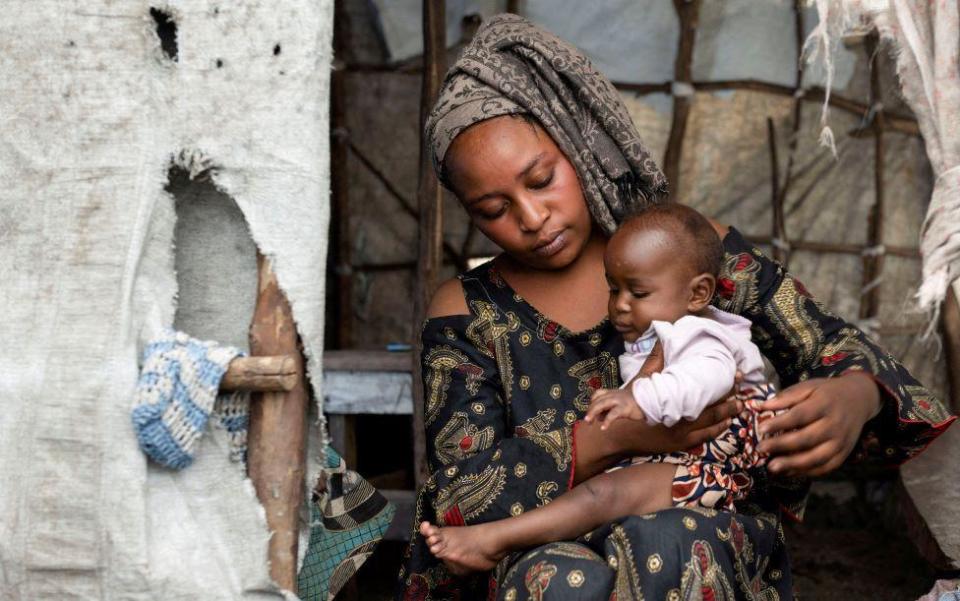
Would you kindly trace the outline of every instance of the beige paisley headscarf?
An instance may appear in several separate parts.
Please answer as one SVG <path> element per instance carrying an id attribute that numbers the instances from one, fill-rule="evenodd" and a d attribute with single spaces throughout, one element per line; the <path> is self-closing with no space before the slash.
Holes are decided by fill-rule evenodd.
<path id="1" fill-rule="evenodd" d="M 472 124 L 495 117 L 510 114 L 530 114 L 540 123 L 575 167 L 593 218 L 609 235 L 623 217 L 649 204 L 665 201 L 667 194 L 667 181 L 643 144 L 617 90 L 607 78 L 594 67 L 583 53 L 568 43 L 516 15 L 502 14 L 487 20 L 446 75 L 437 103 L 427 121 L 425 133 L 432 147 L 435 168 L 440 175 L 444 157 L 454 138 Z"/>

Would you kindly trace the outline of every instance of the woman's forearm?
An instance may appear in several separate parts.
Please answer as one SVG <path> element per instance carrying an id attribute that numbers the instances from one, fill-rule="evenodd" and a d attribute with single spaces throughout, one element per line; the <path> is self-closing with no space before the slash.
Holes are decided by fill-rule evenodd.
<path id="1" fill-rule="evenodd" d="M 574 471 L 571 484 L 575 485 L 612 466 L 622 459 L 633 456 L 679 451 L 707 441 L 720 435 L 730 424 L 730 419 L 744 409 L 742 403 L 731 397 L 706 408 L 697 420 L 691 422 L 685 420 L 669 428 L 662 425 L 649 425 L 642 421 L 619 419 L 609 424 L 606 430 L 601 430 L 599 422 L 577 422 L 574 432 Z"/>

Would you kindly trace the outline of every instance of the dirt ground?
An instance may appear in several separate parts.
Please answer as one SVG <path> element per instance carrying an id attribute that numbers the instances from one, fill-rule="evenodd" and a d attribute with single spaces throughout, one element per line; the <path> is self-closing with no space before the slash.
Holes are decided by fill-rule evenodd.
<path id="1" fill-rule="evenodd" d="M 939 575 L 920 557 L 912 543 L 901 535 L 903 526 L 881 516 L 888 514 L 892 482 L 872 482 L 858 487 L 849 482 L 818 483 L 811 497 L 805 523 L 786 525 L 786 534 L 791 553 L 797 599 L 823 601 L 903 601 L 916 599 L 930 590 Z M 404 544 L 389 541 L 381 545 L 359 573 L 355 597 L 340 595 L 338 599 L 359 599 L 363 601 L 384 601 L 392 597 L 393 586 Z"/>

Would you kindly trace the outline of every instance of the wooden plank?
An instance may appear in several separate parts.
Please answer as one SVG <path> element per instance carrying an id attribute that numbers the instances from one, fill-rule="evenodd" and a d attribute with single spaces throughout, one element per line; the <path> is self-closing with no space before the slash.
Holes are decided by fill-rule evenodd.
<path id="1" fill-rule="evenodd" d="M 324 412 L 331 414 L 380 414 L 413 415 L 412 378 L 409 373 L 387 372 L 324 372 Z"/>
<path id="2" fill-rule="evenodd" d="M 357 350 L 340 350 L 338 351 L 324 351 L 323 358 L 323 368 L 325 372 L 334 371 L 374 371 L 403 372 L 410 373 L 412 362 L 412 351 L 398 352 Z"/>
<path id="3" fill-rule="evenodd" d="M 299 376 L 294 388 L 288 392 L 264 392 L 255 394 L 251 403 L 248 445 L 248 471 L 259 499 L 265 509 L 267 524 L 272 534 L 269 544 L 271 578 L 283 589 L 296 592 L 299 508 L 304 496 L 305 454 L 308 396 L 304 374 L 303 360 L 298 348 L 298 337 L 290 306 L 281 290 L 268 260 L 258 253 L 257 259 L 259 276 L 257 302 L 250 330 L 250 348 L 253 355 L 288 355 L 294 357 Z"/>
<path id="4" fill-rule="evenodd" d="M 293 356 L 286 355 L 282 356 L 267 356 L 239 357 L 231 361 L 220 385 L 221 390 L 278 391 L 291 391 L 295 386 L 299 376 L 296 360 Z"/>
<path id="5" fill-rule="evenodd" d="M 425 123 L 438 95 L 445 68 L 446 38 L 445 0 L 423 0 L 423 67 L 420 114 L 421 146 L 418 185 L 419 225 L 418 269 L 414 292 L 414 307 L 413 316 L 414 332 L 419 332 L 420 325 L 425 319 L 427 306 L 439 283 L 442 255 L 442 194 L 432 163 L 432 152 L 428 141 L 423 135 Z M 414 407 L 413 428 L 415 481 L 419 487 L 427 478 L 427 471 L 424 414 L 424 392 L 421 377 L 413 378 L 414 390 Z M 420 348 L 417 340 L 417 353 L 412 355 L 410 367 L 412 373 L 419 373 L 419 360 Z"/>

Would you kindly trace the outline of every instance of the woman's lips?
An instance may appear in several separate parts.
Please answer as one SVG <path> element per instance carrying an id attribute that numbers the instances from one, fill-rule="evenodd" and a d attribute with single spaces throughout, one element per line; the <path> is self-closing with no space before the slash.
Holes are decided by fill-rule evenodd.
<path id="1" fill-rule="evenodd" d="M 564 232 L 560 231 L 551 237 L 548 237 L 545 243 L 541 243 L 533 249 L 535 253 L 542 257 L 549 257 L 554 255 L 561 251 L 567 244 L 567 238 Z"/>

